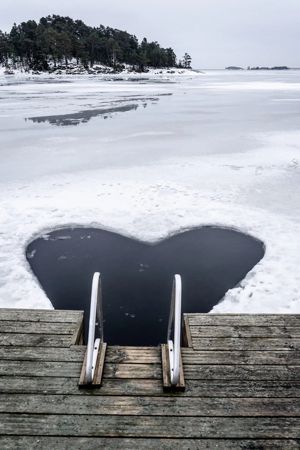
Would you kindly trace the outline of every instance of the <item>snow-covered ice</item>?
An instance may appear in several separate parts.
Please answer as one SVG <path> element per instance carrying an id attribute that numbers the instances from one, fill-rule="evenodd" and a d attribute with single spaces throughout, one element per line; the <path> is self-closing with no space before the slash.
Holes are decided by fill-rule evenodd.
<path id="1" fill-rule="evenodd" d="M 73 225 L 100 227 L 148 241 L 158 240 L 181 229 L 210 224 L 235 228 L 263 240 L 266 246 L 266 256 L 251 271 L 239 286 L 229 291 L 212 312 L 277 313 L 300 313 L 300 133 L 299 129 L 300 71 L 276 72 L 238 72 L 213 71 L 202 74 L 176 75 L 152 73 L 148 80 L 108 80 L 103 77 L 57 77 L 50 80 L 46 77 L 10 77 L 0 76 L 0 188 L 0 307 L 51 308 L 50 303 L 31 272 L 25 257 L 25 246 L 34 238 L 55 228 Z M 53 125 L 47 118 L 111 108 L 109 113 L 84 116 L 77 125 L 64 126 L 60 119 Z M 120 104 L 138 106 L 124 111 L 113 109 Z M 32 117 L 45 117 L 41 123 L 33 121 Z"/>

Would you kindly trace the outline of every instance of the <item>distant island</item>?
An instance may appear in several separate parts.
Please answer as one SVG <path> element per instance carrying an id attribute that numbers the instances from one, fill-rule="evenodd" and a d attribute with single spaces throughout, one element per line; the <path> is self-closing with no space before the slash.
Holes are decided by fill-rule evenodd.
<path id="1" fill-rule="evenodd" d="M 146 72 L 148 67 L 159 68 L 172 68 L 176 67 L 190 69 L 192 59 L 188 53 L 184 54 L 183 58 L 177 61 L 177 56 L 172 48 L 162 48 L 157 41 L 149 42 L 144 38 L 140 43 L 136 36 L 132 35 L 127 32 L 101 25 L 97 27 L 89 27 L 82 21 L 56 15 L 40 18 L 38 24 L 34 19 L 14 25 L 9 33 L 0 31 L 0 64 L 6 67 L 8 73 L 12 70 L 22 67 L 26 70 L 43 71 L 55 71 L 68 68 L 80 70 L 80 66 L 86 70 L 98 65 L 98 71 L 102 72 L 109 68 L 116 72 L 124 70 L 126 66 L 135 71 Z"/>
<path id="2" fill-rule="evenodd" d="M 259 67 L 261 66 L 252 67 L 248 66 L 247 70 L 284 70 L 290 70 L 290 68 L 286 66 L 282 66 L 266 67 Z M 224 69 L 228 70 L 245 70 L 244 68 L 237 66 L 229 66 Z"/>
<path id="3" fill-rule="evenodd" d="M 244 68 L 237 66 L 229 66 L 225 68 L 227 69 L 225 70 L 244 70 Z"/>
<path id="4" fill-rule="evenodd" d="M 282 66 L 266 67 L 262 67 L 256 66 L 258 67 L 251 67 L 249 65 L 247 70 L 290 70 L 290 68 L 286 66 Z"/>

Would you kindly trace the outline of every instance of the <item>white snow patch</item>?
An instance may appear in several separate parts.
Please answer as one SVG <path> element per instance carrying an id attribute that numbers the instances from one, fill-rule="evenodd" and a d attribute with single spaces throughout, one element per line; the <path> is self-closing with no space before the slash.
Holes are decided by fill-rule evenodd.
<path id="1" fill-rule="evenodd" d="M 97 227 L 112 230 L 144 241 L 155 241 L 186 228 L 210 224 L 229 227 L 240 230 L 262 240 L 266 245 L 266 254 L 260 263 L 251 270 L 240 286 L 229 291 L 222 302 L 213 308 L 213 312 L 268 313 L 300 313 L 300 271 L 300 246 L 299 242 L 300 226 L 293 218 L 272 209 L 272 205 L 259 208 L 252 204 L 251 193 L 255 188 L 258 176 L 265 181 L 271 176 L 278 180 L 285 175 L 291 162 L 299 153 L 299 145 L 295 147 L 295 136 L 286 135 L 281 137 L 285 145 L 280 151 L 280 136 L 269 136 L 266 140 L 266 146 L 254 152 L 228 155 L 207 156 L 191 159 L 166 160 L 158 166 L 93 171 L 77 174 L 62 174 L 56 177 L 49 177 L 24 185 L 16 183 L 2 184 L 0 203 L 0 246 L 1 250 L 0 269 L 1 276 L 0 293 L 0 307 L 33 308 L 51 308 L 51 304 L 36 281 L 25 258 L 25 247 L 31 240 L 56 228 L 75 226 Z M 245 192 L 249 200 L 246 208 L 243 201 Z M 273 142 L 279 147 L 274 153 Z M 258 166 L 262 172 L 257 174 Z M 235 171 L 232 166 L 240 168 Z"/>

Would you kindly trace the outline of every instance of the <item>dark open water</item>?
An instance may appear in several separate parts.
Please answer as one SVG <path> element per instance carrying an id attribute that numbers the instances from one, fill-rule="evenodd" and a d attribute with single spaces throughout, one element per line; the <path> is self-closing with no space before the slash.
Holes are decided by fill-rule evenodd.
<path id="1" fill-rule="evenodd" d="M 57 309 L 85 309 L 86 324 L 88 320 L 92 275 L 96 271 L 101 272 L 103 292 L 105 339 L 109 344 L 132 345 L 155 345 L 165 342 L 173 277 L 175 273 L 181 274 L 183 285 L 183 312 L 207 312 L 222 299 L 227 290 L 238 284 L 252 268 L 264 256 L 264 247 L 263 243 L 249 236 L 232 230 L 212 227 L 203 227 L 183 232 L 153 245 L 130 239 L 121 235 L 102 230 L 82 228 L 57 230 L 30 243 L 26 252 L 27 259 L 32 269 L 53 305 Z"/>

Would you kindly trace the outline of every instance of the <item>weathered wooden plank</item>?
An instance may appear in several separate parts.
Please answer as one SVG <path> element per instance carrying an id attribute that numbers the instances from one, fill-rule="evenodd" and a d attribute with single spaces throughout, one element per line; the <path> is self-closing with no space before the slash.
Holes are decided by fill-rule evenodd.
<path id="1" fill-rule="evenodd" d="M 33 377 L 56 376 L 60 376 L 74 378 L 74 377 L 79 379 L 82 366 L 82 363 L 78 362 L 65 362 L 58 361 L 54 362 L 50 361 L 14 361 L 9 360 L 5 361 L 0 361 L 0 375 L 8 375 L 15 376 L 20 375 Z M 104 378 L 136 378 L 161 379 L 161 364 L 120 364 L 105 364 L 104 369 Z"/>
<path id="2" fill-rule="evenodd" d="M 300 338 L 228 338 L 212 338 L 202 337 L 200 338 L 193 338 L 193 348 L 196 350 L 254 350 L 260 351 L 271 350 L 284 350 L 295 349 L 300 350 Z"/>
<path id="3" fill-rule="evenodd" d="M 168 346 L 166 344 L 162 344 L 161 348 L 162 368 L 162 376 L 163 388 L 169 387 L 170 383 L 169 371 L 170 369 L 169 360 L 168 356 L 167 351 Z"/>
<path id="4" fill-rule="evenodd" d="M 200 380 L 204 379 L 209 380 L 236 380 L 240 379 L 253 380 L 268 380 L 272 381 L 276 380 L 287 381 L 300 381 L 300 366 L 275 366 L 269 365 L 267 366 L 261 365 L 186 365 L 184 367 L 186 379 L 196 379 Z"/>
<path id="5" fill-rule="evenodd" d="M 197 326 L 189 326 L 192 339 L 196 338 L 209 337 L 242 337 L 246 338 L 248 337 L 275 338 L 279 338 L 283 337 L 285 338 L 300 337 L 300 327 L 278 326 L 208 326 Z"/>
<path id="6" fill-rule="evenodd" d="M 54 334 L 69 335 L 73 335 L 76 330 L 76 323 L 48 322 L 35 322 L 21 321 L 23 322 L 15 321 L 11 321 L 5 320 L 0 322 L 0 333 L 9 333 L 20 334 L 18 333 L 27 334 L 47 334 L 49 335 Z"/>
<path id="7" fill-rule="evenodd" d="M 145 363 L 154 364 L 160 364 L 161 360 L 160 347 L 137 347 L 115 346 L 108 346 L 105 361 L 112 363 L 125 362 L 133 364 L 135 363 L 140 364 Z"/>
<path id="8" fill-rule="evenodd" d="M 263 380 L 300 381 L 300 366 L 258 365 L 208 365 L 185 364 L 184 369 L 185 379 L 210 380 L 235 380 L 239 379 L 258 380 Z M 0 361 L 0 375 L 13 376 L 45 377 L 58 376 L 74 378 L 78 377 L 79 380 L 82 364 L 81 362 L 41 361 L 8 361 Z M 162 369 L 161 364 L 149 364 L 105 363 L 104 368 L 104 378 L 118 378 L 145 379 L 161 379 L 162 375 Z"/>
<path id="9" fill-rule="evenodd" d="M 204 326 L 206 325 L 211 326 L 245 326 L 249 325 L 254 326 L 286 326 L 295 327 L 300 326 L 300 315 L 284 314 L 286 315 L 278 314 L 209 314 L 189 313 L 184 316 L 187 316 L 190 326 L 195 326 L 199 325 Z"/>
<path id="10" fill-rule="evenodd" d="M 84 341 L 84 318 L 82 317 L 80 317 L 75 326 L 72 339 L 72 345 L 82 345 Z"/>
<path id="11" fill-rule="evenodd" d="M 255 356 L 253 353 L 252 358 L 260 359 L 269 357 L 277 359 L 279 364 L 282 357 L 282 363 L 284 363 L 294 357 L 285 353 L 288 350 L 298 350 L 293 354 L 296 362 L 299 358 L 299 344 L 296 345 L 293 340 L 285 341 L 270 339 L 271 343 L 265 339 L 255 338 L 252 341 L 251 338 L 235 338 L 231 339 L 213 338 L 194 339 L 195 350 L 205 352 L 203 351 L 217 352 L 222 350 L 229 352 L 238 352 L 234 355 L 242 354 L 242 352 L 248 352 L 244 354 L 249 356 L 251 351 L 257 351 L 260 349 L 264 352 L 270 352 Z M 0 335 L 0 353 L 4 359 L 11 359 L 6 350 L 2 348 L 8 346 L 16 348 L 15 352 L 21 352 L 16 347 L 70 347 L 72 344 L 72 335 L 50 335 L 8 334 L 4 333 Z M 157 349 L 146 351 L 143 356 L 143 348 L 140 352 L 136 352 L 122 348 L 117 348 L 115 352 L 109 346 L 107 358 L 117 361 L 126 361 L 141 363 L 148 361 L 150 362 L 159 361 L 159 354 Z M 182 348 L 182 354 L 184 358 L 191 354 L 188 349 Z M 276 358 L 276 353 L 272 352 L 279 352 Z"/>
<path id="12" fill-rule="evenodd" d="M 87 357 L 87 350 L 84 355 L 83 361 L 81 369 L 80 374 L 78 385 L 79 387 L 87 385 L 86 384 L 86 375 Z"/>
<path id="13" fill-rule="evenodd" d="M 129 364 L 125 363 L 125 364 L 119 363 L 121 364 L 105 364 L 104 369 L 104 378 L 124 378 L 147 379 L 162 379 L 162 369 L 161 364 Z"/>
<path id="14" fill-rule="evenodd" d="M 26 334 L 20 333 L 16 334 L 8 333 L 0 333 L 0 346 L 22 346 L 29 347 L 27 346 L 40 347 L 69 347 L 72 343 L 72 335 L 65 335 L 31 334 Z"/>
<path id="15" fill-rule="evenodd" d="M 235 416 L 250 417 L 263 416 L 274 417 L 278 416 L 295 417 L 300 417 L 300 398 L 219 398 L 166 396 L 160 397 L 138 396 L 93 396 L 37 395 L 19 394 L 21 395 L 1 394 L 0 413 L 15 413 L 89 415 L 136 415 L 173 416 L 230 417 Z"/>
<path id="16" fill-rule="evenodd" d="M 186 364 L 184 367 L 185 379 L 212 380 L 234 380 L 238 379 L 259 380 L 263 380 L 300 381 L 300 366 L 245 365 L 204 365 Z M 104 370 L 104 378 L 134 378 L 157 379 L 162 378 L 162 370 L 161 365 L 149 364 L 119 364 L 106 364 Z"/>
<path id="17" fill-rule="evenodd" d="M 0 360 L 33 361 L 49 361 L 82 362 L 84 355 L 86 347 L 82 346 L 61 347 L 22 347 L 0 346 Z"/>
<path id="18" fill-rule="evenodd" d="M 259 380 L 265 380 L 300 381 L 300 366 L 245 365 L 205 365 L 185 364 L 184 367 L 185 379 L 212 380 L 234 380 L 238 379 Z M 134 378 L 157 379 L 162 378 L 162 372 L 161 365 L 149 364 L 119 364 L 106 364 L 104 370 L 104 378 Z"/>
<path id="19" fill-rule="evenodd" d="M 10 347 L 8 350 L 7 346 L 0 346 L 0 359 L 9 360 L 34 360 L 57 361 L 78 361 L 82 362 L 86 350 L 86 346 L 80 345 L 73 345 L 75 346 L 61 348 L 53 347 L 41 348 L 43 347 Z M 159 347 L 131 347 L 111 346 L 107 348 L 105 360 L 107 362 L 114 363 L 125 362 L 141 364 L 146 363 L 152 364 L 153 363 L 159 364 L 161 360 Z"/>
<path id="20" fill-rule="evenodd" d="M 92 383 L 90 384 L 87 383 L 86 373 L 87 359 L 87 351 L 86 351 L 83 362 L 80 375 L 79 382 L 79 387 L 91 387 L 95 388 L 96 387 L 100 387 L 102 383 L 102 379 L 104 367 L 105 357 L 107 347 L 107 343 L 101 343 L 98 352 Z"/>
<path id="21" fill-rule="evenodd" d="M 185 347 L 192 347 L 192 340 L 188 318 L 186 315 L 184 315 L 183 320 L 183 342 Z"/>
<path id="22" fill-rule="evenodd" d="M 300 352 L 295 350 L 271 351 L 228 351 L 217 350 L 207 351 L 196 350 L 192 352 L 182 348 L 183 364 L 228 364 L 229 361 L 231 365 L 242 365 L 246 364 L 255 365 L 300 365 Z"/>
<path id="23" fill-rule="evenodd" d="M 157 396 L 162 396 L 162 381 L 159 379 L 103 379 L 103 383 L 101 388 L 92 390 L 82 390 L 78 389 L 78 381 L 76 378 L 60 377 L 28 377 L 20 375 L 21 376 L 0 376 L 0 393 L 10 393 L 21 394 L 25 393 L 40 394 L 87 395 L 93 395 L 100 396 L 104 395 Z M 290 397 L 288 398 L 300 397 L 300 382 L 286 381 L 232 380 L 195 380 L 186 380 L 186 392 L 176 394 L 176 396 L 201 397 L 258 397 L 264 398 L 275 397 Z"/>
<path id="24" fill-rule="evenodd" d="M 259 417 L 255 418 L 225 417 L 178 417 L 144 416 L 105 416 L 91 415 L 85 418 L 79 415 L 53 415 L 31 414 L 0 414 L 0 434 L 10 435 L 61 436 L 87 436 L 124 437 L 162 437 L 203 438 L 267 438 L 280 439 L 299 438 L 299 419 L 288 417 Z"/>
<path id="25" fill-rule="evenodd" d="M 0 361 L 0 375 L 13 376 L 17 376 L 19 375 L 33 377 L 42 377 L 46 376 L 50 377 L 52 376 L 61 377 L 59 376 L 74 378 L 79 377 L 82 363 L 78 362 L 64 362 L 58 361 L 54 362 L 42 361 L 14 361 L 8 360 L 6 361 Z"/>
<path id="26" fill-rule="evenodd" d="M 28 321 L 35 322 L 39 321 L 44 322 L 50 322 L 77 323 L 79 319 L 83 317 L 83 311 L 67 310 L 53 310 L 21 309 L 4 309 L 0 308 L 0 320 L 2 321 L 6 320 L 11 321 L 26 322 Z"/>
<path id="27" fill-rule="evenodd" d="M 61 348 L 53 347 L 41 348 L 43 347 L 14 347 L 0 346 L 0 360 L 33 360 L 56 361 L 75 361 L 82 362 L 86 350 L 86 346 L 75 345 L 75 346 Z M 128 347 L 112 346 L 107 348 L 105 360 L 107 362 L 114 363 L 125 362 L 142 364 L 143 363 L 154 363 L 159 364 L 161 359 L 160 356 L 159 347 Z"/>
<path id="28" fill-rule="evenodd" d="M 227 364 L 229 360 L 231 364 L 261 364 L 265 365 L 269 364 L 274 365 L 300 365 L 300 352 L 295 350 L 271 351 L 224 351 L 220 350 L 214 351 L 197 351 L 187 348 L 181 348 L 183 364 Z M 0 346 L 0 360 L 54 361 L 77 362 L 83 362 L 86 346 L 74 346 L 61 348 L 57 347 L 14 347 Z M 161 359 L 158 347 L 108 347 L 106 352 L 105 363 L 116 363 L 159 364 Z"/>
<path id="29" fill-rule="evenodd" d="M 3 450 L 22 450 L 26 449 L 37 450 L 47 450 L 51 449 L 68 450 L 80 450 L 84 449 L 93 450 L 105 449 L 116 450 L 148 450 L 152 449 L 177 450 L 187 449 L 192 450 L 290 450 L 299 450 L 300 441 L 296 439 L 281 439 L 277 440 L 273 439 L 246 439 L 192 439 L 150 438 L 146 439 L 140 438 L 136 439 L 132 438 L 97 438 L 93 437 L 89 438 L 83 437 L 55 437 L 11 436 L 4 436 L 0 438 L 0 448 Z"/>
<path id="30" fill-rule="evenodd" d="M 93 381 L 94 386 L 101 386 L 104 368 L 105 358 L 107 346 L 107 343 L 101 343 L 96 363 L 95 373 Z"/>

